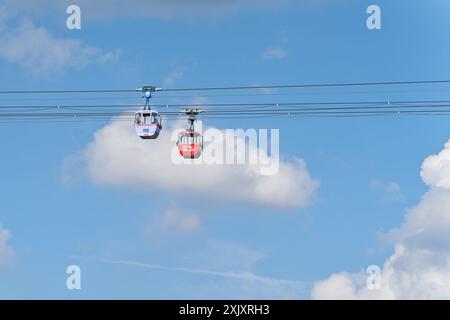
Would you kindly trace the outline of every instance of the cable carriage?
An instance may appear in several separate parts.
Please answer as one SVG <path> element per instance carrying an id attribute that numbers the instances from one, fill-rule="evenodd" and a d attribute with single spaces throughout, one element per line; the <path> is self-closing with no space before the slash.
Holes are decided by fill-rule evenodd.
<path id="1" fill-rule="evenodd" d="M 183 131 L 178 134 L 177 146 L 180 154 L 183 158 L 188 159 L 196 159 L 200 157 L 202 153 L 203 149 L 203 137 L 201 133 L 195 131 L 194 124 L 196 120 L 196 117 L 201 110 L 195 109 L 191 110 L 186 110 L 186 114 L 188 115 L 189 127 L 187 130 Z"/>
<path id="2" fill-rule="evenodd" d="M 140 89 L 144 93 L 144 97 L 146 100 L 143 112 L 142 110 L 135 113 L 135 121 L 134 123 L 136 134 L 143 139 L 157 139 L 162 129 L 162 125 L 161 118 L 158 112 L 151 110 L 150 102 L 151 94 L 152 92 L 160 90 L 160 88 L 147 86 Z"/>
<path id="3" fill-rule="evenodd" d="M 158 112 L 150 110 L 140 111 L 135 113 L 135 130 L 137 135 L 143 139 L 156 139 L 159 135 L 162 128 L 161 118 Z"/>
<path id="4" fill-rule="evenodd" d="M 177 147 L 181 156 L 187 159 L 196 159 L 200 157 L 203 149 L 203 138 L 201 134 L 197 132 L 191 130 L 187 130 L 182 132 L 178 135 Z"/>

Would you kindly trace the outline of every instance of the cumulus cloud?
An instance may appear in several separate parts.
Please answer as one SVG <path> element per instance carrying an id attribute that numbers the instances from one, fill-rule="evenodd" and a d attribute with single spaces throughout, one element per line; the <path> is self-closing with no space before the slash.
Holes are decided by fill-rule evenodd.
<path id="1" fill-rule="evenodd" d="M 395 253 L 387 259 L 381 271 L 381 290 L 369 290 L 366 285 L 366 275 L 362 272 L 354 274 L 342 273 L 335 274 L 325 280 L 317 282 L 312 291 L 312 297 L 318 299 L 450 299 L 450 172 L 449 168 L 450 150 L 450 140 L 441 153 L 429 157 L 423 162 L 421 174 L 424 181 L 430 188 L 418 205 L 408 210 L 403 224 L 397 229 L 392 230 L 386 235 L 395 242 Z"/>
<path id="2" fill-rule="evenodd" d="M 450 189 L 450 140 L 445 146 L 445 147 L 439 154 L 428 157 L 424 162 L 422 166 L 422 170 L 421 174 L 422 178 L 427 185 L 431 187 Z"/>
<path id="3" fill-rule="evenodd" d="M 34 74 L 49 74 L 55 72 L 59 72 L 67 68 L 82 68 L 95 63 L 99 64 L 103 64 L 116 61 L 120 51 L 108 52 L 104 52 L 100 49 L 86 44 L 79 40 L 60 38 L 55 37 L 45 28 L 36 26 L 31 21 L 27 21 L 14 28 L 9 28 L 5 27 L 0 30 L 0 58 L 4 59 L 9 62 L 18 64 L 26 70 Z"/>
<path id="4" fill-rule="evenodd" d="M 336 298 L 350 300 L 356 299 L 355 288 L 355 283 L 356 281 L 355 276 L 350 275 L 344 272 L 345 273 L 335 274 L 331 275 L 327 280 L 321 281 L 316 282 L 315 287 L 314 285 L 312 296 L 317 299 L 331 300 Z M 361 285 L 361 282 L 358 283 Z"/>
<path id="5" fill-rule="evenodd" d="M 8 262 L 9 262 L 13 255 L 13 250 L 9 247 L 8 242 L 10 240 L 11 236 L 10 232 L 6 229 L 2 228 L 1 224 L 0 227 L 0 266 Z"/>
<path id="6" fill-rule="evenodd" d="M 131 187 L 153 191 L 157 190 L 193 196 L 201 194 L 202 201 L 220 200 L 219 201 L 235 200 L 282 207 L 304 207 L 309 205 L 318 187 L 318 181 L 311 178 L 303 160 L 297 159 L 280 163 L 278 174 L 266 176 L 260 174 L 262 165 L 237 164 L 233 165 L 217 164 L 209 165 L 201 162 L 194 164 L 175 164 L 172 159 L 175 144 L 171 136 L 173 129 L 178 126 L 166 126 L 158 139 L 151 141 L 144 141 L 138 138 L 134 132 L 132 123 L 120 121 L 114 121 L 97 132 L 94 139 L 82 153 L 85 164 L 86 173 L 96 184 Z M 251 147 L 249 152 L 254 153 L 260 151 Z"/>

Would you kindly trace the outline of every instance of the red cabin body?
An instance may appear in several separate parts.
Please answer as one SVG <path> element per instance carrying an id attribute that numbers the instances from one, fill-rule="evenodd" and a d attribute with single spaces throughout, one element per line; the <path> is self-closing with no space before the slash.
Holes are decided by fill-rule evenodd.
<path id="1" fill-rule="evenodd" d="M 179 152 L 181 156 L 187 159 L 196 159 L 200 157 L 203 149 L 203 138 L 201 134 L 197 132 L 191 130 L 187 130 L 179 133 L 178 138 L 177 145 Z"/>

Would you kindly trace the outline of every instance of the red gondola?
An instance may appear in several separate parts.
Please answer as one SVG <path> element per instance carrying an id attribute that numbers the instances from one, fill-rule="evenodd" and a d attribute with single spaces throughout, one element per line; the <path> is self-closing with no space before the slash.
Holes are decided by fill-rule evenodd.
<path id="1" fill-rule="evenodd" d="M 179 133 L 178 138 L 177 145 L 179 152 L 181 156 L 187 159 L 196 159 L 200 157 L 203 149 L 203 138 L 201 134 L 192 130 L 186 130 Z"/>
<path id="2" fill-rule="evenodd" d="M 177 146 L 180 154 L 183 158 L 190 159 L 196 159 L 200 157 L 202 153 L 203 149 L 203 137 L 201 133 L 195 131 L 194 125 L 196 121 L 196 116 L 202 111 L 199 109 L 186 109 L 185 112 L 188 117 L 189 127 L 187 130 L 183 131 L 178 134 Z"/>

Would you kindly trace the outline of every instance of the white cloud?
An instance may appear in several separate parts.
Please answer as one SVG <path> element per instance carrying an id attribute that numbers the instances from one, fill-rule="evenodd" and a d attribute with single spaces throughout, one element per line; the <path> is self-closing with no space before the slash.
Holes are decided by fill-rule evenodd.
<path id="1" fill-rule="evenodd" d="M 177 165 L 172 162 L 171 154 L 176 143 L 170 139 L 173 127 L 167 125 L 158 139 L 151 141 L 143 141 L 134 134 L 132 122 L 114 121 L 97 132 L 93 142 L 83 151 L 83 157 L 86 163 L 86 173 L 96 184 L 131 187 L 142 190 L 157 191 L 163 191 L 192 196 L 203 201 L 224 201 L 235 200 L 282 207 L 304 207 L 309 205 L 318 186 L 318 182 L 310 177 L 303 160 L 297 159 L 291 162 L 280 162 L 278 174 L 267 176 L 260 175 L 261 165 L 209 165 L 203 164 Z"/>
<path id="2" fill-rule="evenodd" d="M 3 28 L 0 32 L 0 58 L 4 59 L 9 62 L 18 64 L 26 70 L 34 74 L 48 74 L 61 71 L 67 68 L 82 68 L 94 63 L 103 64 L 113 62 L 118 58 L 119 51 L 109 52 L 104 52 L 100 49 L 86 44 L 79 40 L 67 39 L 54 37 L 46 28 L 36 26 L 32 23 L 28 21 L 15 28 Z"/>
<path id="3" fill-rule="evenodd" d="M 265 60 L 281 60 L 285 58 L 288 54 L 288 53 L 286 50 L 279 46 L 275 46 L 267 49 L 263 52 L 262 57 Z"/>
<path id="4" fill-rule="evenodd" d="M 421 175 L 425 183 L 431 187 L 435 187 L 439 188 L 450 189 L 450 140 L 446 145 L 444 149 L 439 154 L 428 157 L 424 162 L 422 166 L 422 170 Z"/>
<path id="5" fill-rule="evenodd" d="M 450 140 L 441 153 L 429 157 L 423 162 L 421 174 L 423 179 L 430 189 L 422 198 L 418 205 L 408 210 L 405 220 L 402 226 L 389 232 L 387 236 L 395 242 L 395 253 L 387 259 L 381 271 L 381 290 L 369 290 L 366 286 L 366 277 L 364 273 L 351 274 L 343 273 L 335 274 L 323 281 L 317 282 L 312 291 L 312 297 L 318 299 L 450 299 L 450 172 L 448 162 L 450 151 Z"/>
<path id="6" fill-rule="evenodd" d="M 0 266 L 10 261 L 10 260 L 13 256 L 13 250 L 9 247 L 8 242 L 10 240 L 11 236 L 10 232 L 7 230 L 1 227 L 1 224 L 0 226 Z"/>
<path id="7" fill-rule="evenodd" d="M 352 276 L 346 273 L 341 273 L 339 274 L 334 274 L 324 281 L 318 281 L 315 285 L 313 289 L 313 298 L 328 300 L 336 299 L 338 297 L 341 299 L 356 299 L 355 290 L 354 279 L 352 279 Z"/>

